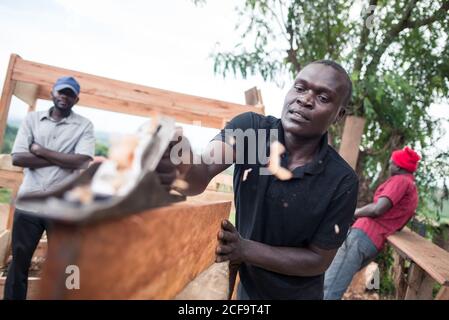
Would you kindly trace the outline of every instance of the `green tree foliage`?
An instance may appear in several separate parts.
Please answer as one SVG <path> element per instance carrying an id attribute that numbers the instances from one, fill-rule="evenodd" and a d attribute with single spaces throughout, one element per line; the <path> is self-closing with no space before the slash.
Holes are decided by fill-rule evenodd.
<path id="1" fill-rule="evenodd" d="M 14 141 L 18 131 L 18 129 L 19 128 L 8 125 L 7 126 L 5 132 L 4 138 L 4 142 L 1 151 L 2 154 L 7 154 L 11 152 Z"/>
<path id="2" fill-rule="evenodd" d="M 433 121 L 429 114 L 429 106 L 435 102 L 441 102 L 448 97 L 449 81 L 449 0 L 380 0 L 350 1 L 336 0 L 332 1 L 266 0 L 245 0 L 235 9 L 240 19 L 236 27 L 235 45 L 232 49 L 218 46 L 213 55 L 215 72 L 224 76 L 231 74 L 243 76 L 259 75 L 282 86 L 286 77 L 294 78 L 304 64 L 319 59 L 332 59 L 341 63 L 350 73 L 354 86 L 352 101 L 349 110 L 350 114 L 365 117 L 367 121 L 361 145 L 357 171 L 361 180 L 360 199 L 361 203 L 369 201 L 376 186 L 387 177 L 388 160 L 392 150 L 408 145 L 419 150 L 424 159 L 417 177 L 421 198 L 419 211 L 424 215 L 430 211 L 430 202 L 438 200 L 432 196 L 442 187 L 447 198 L 448 153 L 436 150 L 433 146 L 442 135 L 438 121 Z M 334 145 L 338 147 L 342 130 L 342 123 L 331 129 Z"/>
<path id="3" fill-rule="evenodd" d="M 97 141 L 95 147 L 95 155 L 98 156 L 102 156 L 107 157 L 109 152 L 109 146 L 104 143 Z"/>

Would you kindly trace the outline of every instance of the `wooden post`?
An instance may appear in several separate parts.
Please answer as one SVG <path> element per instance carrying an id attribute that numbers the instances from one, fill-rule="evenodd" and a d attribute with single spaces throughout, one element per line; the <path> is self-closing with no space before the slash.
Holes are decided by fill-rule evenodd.
<path id="1" fill-rule="evenodd" d="M 15 88 L 16 82 L 12 80 L 12 74 L 15 63 L 18 56 L 12 53 L 9 63 L 3 87 L 2 94 L 0 100 L 0 149 L 3 145 L 3 140 L 5 132 L 8 114 L 11 101 L 13 93 Z"/>
<path id="2" fill-rule="evenodd" d="M 348 116 L 345 121 L 345 123 L 339 153 L 351 166 L 354 170 L 356 168 L 359 151 L 361 140 L 363 133 L 366 120 L 364 118 L 353 116 Z"/>
<path id="3" fill-rule="evenodd" d="M 424 270 L 414 263 L 412 263 L 410 267 L 408 279 L 408 286 L 405 298 L 407 300 L 432 300 L 432 294 L 433 286 L 435 282 Z"/>
<path id="4" fill-rule="evenodd" d="M 395 285 L 395 299 L 398 300 L 402 300 L 404 299 L 407 286 L 405 279 L 404 269 L 405 259 L 400 256 L 396 251 L 393 251 L 393 260 L 394 258 L 393 267 L 393 281 Z"/>
<path id="5" fill-rule="evenodd" d="M 260 108 L 262 112 L 260 113 L 265 114 L 265 109 L 263 103 L 262 95 L 260 89 L 257 88 L 257 86 L 245 91 L 245 103 L 248 105 L 256 106 L 256 107 Z"/>
<path id="6" fill-rule="evenodd" d="M 17 186 L 13 188 L 12 189 L 11 197 L 9 207 L 9 213 L 6 228 L 7 230 L 11 230 L 12 228 L 14 218 L 15 204 L 15 200 L 17 196 L 18 190 L 19 187 Z"/>

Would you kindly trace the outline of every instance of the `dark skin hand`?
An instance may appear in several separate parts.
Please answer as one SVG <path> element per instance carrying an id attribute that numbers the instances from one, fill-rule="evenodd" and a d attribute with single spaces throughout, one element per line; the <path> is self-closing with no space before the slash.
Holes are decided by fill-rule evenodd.
<path id="1" fill-rule="evenodd" d="M 365 217 L 369 217 L 373 218 L 378 217 L 382 215 L 391 209 L 392 205 L 391 201 L 386 197 L 380 197 L 377 202 L 378 203 L 371 203 L 361 208 L 356 209 L 355 214 L 355 218 Z"/>
<path id="2" fill-rule="evenodd" d="M 89 156 L 77 154 L 70 154 L 58 152 L 46 148 L 35 142 L 30 145 L 30 152 L 16 153 L 12 155 L 12 159 L 13 165 L 23 167 L 34 169 L 51 166 L 58 166 L 67 169 L 80 169 L 87 168 L 88 164 L 92 160 Z M 59 121 L 68 116 L 69 116 L 73 107 L 79 100 L 75 93 L 69 89 L 64 89 L 62 90 L 51 93 L 55 108 L 52 109 L 51 116 L 54 120 Z"/>
<path id="3" fill-rule="evenodd" d="M 271 246 L 258 242 L 242 238 L 234 226 L 227 220 L 223 220 L 220 231 L 217 236 L 219 243 L 216 249 L 216 262 L 230 261 L 230 265 L 238 265 L 243 262 L 282 274 L 294 276 L 313 276 L 323 274 L 332 261 L 337 250 L 324 250 L 312 245 L 306 248 L 284 247 L 279 247 Z"/>
<path id="4" fill-rule="evenodd" d="M 330 125 L 344 116 L 345 112 L 343 105 L 344 95 L 350 89 L 345 86 L 344 76 L 329 66 L 318 64 L 310 64 L 299 73 L 292 87 L 287 94 L 285 101 L 281 119 L 284 130 L 285 146 L 290 155 L 289 169 L 293 169 L 311 161 L 318 150 L 321 137 L 328 129 Z M 276 247 L 242 238 L 236 229 L 229 221 L 224 221 L 218 236 L 219 241 L 216 251 L 216 262 L 229 261 L 231 268 L 231 280 L 235 278 L 235 273 L 242 262 L 248 263 L 270 271 L 296 276 L 312 276 L 322 274 L 327 269 L 335 255 L 337 250 L 325 250 L 313 245 L 304 248 L 292 247 Z M 188 184 L 188 189 L 181 192 L 189 196 L 203 192 L 213 177 L 231 165 L 225 163 L 224 155 L 221 164 L 210 164 L 202 163 L 188 166 L 179 177 L 185 180 Z M 214 147 L 221 150 L 223 155 L 231 151 L 235 162 L 235 154 L 232 147 L 220 141 L 211 141 L 208 146 L 203 156 L 213 154 Z M 166 174 L 166 164 L 161 164 L 157 171 Z M 229 285 L 233 289 L 233 282 Z"/>

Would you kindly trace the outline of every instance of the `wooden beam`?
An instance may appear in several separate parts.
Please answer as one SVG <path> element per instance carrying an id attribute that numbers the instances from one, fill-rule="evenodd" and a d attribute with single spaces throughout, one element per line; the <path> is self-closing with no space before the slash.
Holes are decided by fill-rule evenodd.
<path id="1" fill-rule="evenodd" d="M 3 88 L 0 100 L 0 149 L 3 145 L 3 139 L 4 137 L 9 109 L 13 93 L 15 88 L 16 82 L 12 78 L 13 70 L 15 66 L 16 61 L 21 58 L 17 55 L 13 54 L 10 57 L 10 59 L 3 86 Z"/>
<path id="2" fill-rule="evenodd" d="M 367 121 L 363 118 L 352 116 L 348 116 L 345 121 L 341 144 L 340 146 L 339 153 L 351 166 L 354 170 L 356 168 L 359 151 L 359 148 L 364 129 L 365 121 Z"/>
<path id="3" fill-rule="evenodd" d="M 398 253 L 417 264 L 420 267 L 435 280 L 442 285 L 445 286 L 449 285 L 449 253 L 428 240 L 411 231 L 407 227 L 402 230 L 388 237 L 388 241 Z"/>
<path id="4" fill-rule="evenodd" d="M 176 120 L 184 123 L 188 117 L 187 123 L 191 123 L 191 119 L 198 121 L 206 120 L 197 116 L 225 119 L 229 119 L 241 113 L 249 111 L 264 112 L 260 108 L 184 94 L 100 77 L 89 74 L 28 61 L 18 58 L 12 78 L 17 81 L 39 85 L 38 98 L 49 99 L 49 93 L 56 79 L 63 75 L 71 75 L 77 78 L 81 86 L 80 105 L 108 109 L 104 101 L 116 103 L 109 110 L 142 115 L 148 107 L 161 112 L 175 111 L 185 115 Z M 117 106 L 129 105 L 128 110 L 117 110 Z"/>
<path id="5" fill-rule="evenodd" d="M 96 95 L 85 93 L 81 93 L 79 97 L 80 100 L 77 105 L 86 106 L 102 110 L 128 114 L 147 117 L 153 117 L 157 113 L 163 114 L 175 118 L 178 122 L 191 124 L 194 122 L 201 122 L 202 126 L 206 127 L 221 128 L 222 122 L 222 118 L 193 111 L 188 112 L 184 109 L 170 104 L 169 100 L 148 101 L 146 103 L 117 99 L 109 97 Z M 51 89 L 46 87 L 40 87 L 38 94 L 38 98 L 48 100 L 50 96 Z"/>
<path id="6" fill-rule="evenodd" d="M 15 166 L 12 163 L 12 158 L 10 154 L 0 154 L 0 170 L 12 171 L 22 173 L 24 168 Z"/>
<path id="7" fill-rule="evenodd" d="M 19 171 L 15 171 L 7 170 L 0 169 L 0 187 L 8 188 L 12 189 L 17 188 L 20 186 L 23 176 L 23 173 Z"/>
<path id="8" fill-rule="evenodd" d="M 50 299 L 172 299 L 194 278 L 214 262 L 217 232 L 220 228 L 220 222 L 229 216 L 230 201 L 204 204 L 181 203 L 87 226 L 73 227 L 56 224 L 52 230 L 51 243 L 43 272 L 40 298 Z M 69 290 L 64 286 L 67 276 L 65 272 L 68 265 L 76 265 L 80 271 L 80 290 Z"/>

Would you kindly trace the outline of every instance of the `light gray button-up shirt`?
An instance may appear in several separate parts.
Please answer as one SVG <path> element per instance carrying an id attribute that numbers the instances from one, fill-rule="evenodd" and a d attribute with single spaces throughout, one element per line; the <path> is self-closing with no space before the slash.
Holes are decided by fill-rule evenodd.
<path id="1" fill-rule="evenodd" d="M 33 141 L 48 149 L 59 152 L 86 155 L 93 158 L 95 150 L 95 144 L 94 129 L 92 123 L 87 119 L 73 112 L 68 117 L 56 122 L 50 118 L 50 110 L 46 111 L 28 113 L 19 130 L 11 153 L 29 152 L 29 146 Z M 24 168 L 24 178 L 18 192 L 18 196 L 45 191 L 51 191 L 58 188 L 74 176 L 79 173 L 79 170 L 70 169 L 66 169 L 56 166 L 45 167 L 33 169 L 29 168 Z M 24 208 L 20 207 L 20 209 L 33 212 L 32 208 Z"/>

